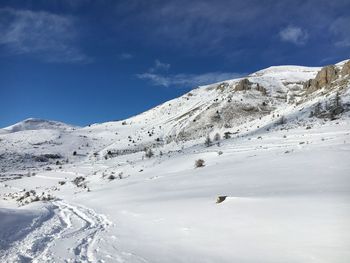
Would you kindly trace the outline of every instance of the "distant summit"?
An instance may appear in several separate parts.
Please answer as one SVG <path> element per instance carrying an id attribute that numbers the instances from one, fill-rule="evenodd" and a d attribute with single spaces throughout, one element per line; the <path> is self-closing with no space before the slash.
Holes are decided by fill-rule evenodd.
<path id="1" fill-rule="evenodd" d="M 71 125 L 56 121 L 47 120 L 35 118 L 29 118 L 27 119 L 22 121 L 15 124 L 2 129 L 0 129 L 0 134 L 3 133 L 11 133 L 28 130 L 39 130 L 43 129 L 60 130 L 71 130 L 75 128 L 76 126 Z"/>

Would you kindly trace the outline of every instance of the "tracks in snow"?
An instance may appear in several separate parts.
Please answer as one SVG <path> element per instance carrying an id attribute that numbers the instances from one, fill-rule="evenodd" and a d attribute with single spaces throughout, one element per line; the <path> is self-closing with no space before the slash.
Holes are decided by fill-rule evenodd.
<path id="1" fill-rule="evenodd" d="M 99 249 L 106 241 L 100 236 L 111 224 L 105 216 L 97 214 L 93 210 L 80 206 L 74 206 L 61 200 L 52 202 L 52 205 L 48 207 L 46 213 L 35 220 L 31 226 L 31 231 L 20 240 L 15 241 L 2 255 L 0 252 L 0 261 L 5 262 L 95 262 L 99 259 L 106 257 L 111 260 L 111 255 L 99 255 Z"/>
<path id="2" fill-rule="evenodd" d="M 100 234 L 106 230 L 111 223 L 107 220 L 105 216 L 97 214 L 93 210 L 83 207 L 73 206 L 62 201 L 58 201 L 54 203 L 60 208 L 60 217 L 66 227 L 66 229 L 61 233 L 60 240 L 63 242 L 56 242 L 56 247 L 62 246 L 66 248 L 67 243 L 72 243 L 68 249 L 73 255 L 74 261 L 85 262 L 96 262 L 95 256 L 98 252 L 98 245 L 102 240 Z"/>

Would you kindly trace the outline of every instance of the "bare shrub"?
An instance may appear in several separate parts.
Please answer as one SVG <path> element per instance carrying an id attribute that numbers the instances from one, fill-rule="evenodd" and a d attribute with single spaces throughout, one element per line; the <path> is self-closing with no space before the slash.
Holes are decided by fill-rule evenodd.
<path id="1" fill-rule="evenodd" d="M 225 132 L 224 135 L 224 139 L 230 139 L 231 137 L 231 132 Z"/>
<path id="2" fill-rule="evenodd" d="M 214 141 L 216 141 L 216 142 L 221 140 L 221 135 L 218 133 L 217 132 L 214 136 Z"/>
<path id="3" fill-rule="evenodd" d="M 154 154 L 152 150 L 153 149 L 148 149 L 146 152 L 145 156 L 148 158 L 151 158 Z"/>
<path id="4" fill-rule="evenodd" d="M 81 176 L 76 177 L 73 181 L 72 180 L 73 184 L 74 184 L 78 187 L 86 188 L 85 177 Z"/>
<path id="5" fill-rule="evenodd" d="M 199 159 L 195 161 L 195 168 L 204 167 L 205 165 L 205 161 L 203 159 Z"/>
<path id="6" fill-rule="evenodd" d="M 212 142 L 209 136 L 207 136 L 204 143 L 206 147 L 210 147 L 212 144 Z"/>

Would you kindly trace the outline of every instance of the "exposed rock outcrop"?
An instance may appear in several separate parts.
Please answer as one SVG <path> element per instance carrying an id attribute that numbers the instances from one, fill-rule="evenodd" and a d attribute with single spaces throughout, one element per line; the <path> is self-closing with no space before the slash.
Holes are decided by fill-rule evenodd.
<path id="1" fill-rule="evenodd" d="M 224 91 L 228 86 L 229 88 L 229 83 L 225 82 L 221 83 L 216 87 L 217 90 Z"/>
<path id="2" fill-rule="evenodd" d="M 235 91 L 241 91 L 250 90 L 252 87 L 252 83 L 246 78 L 241 80 L 240 80 L 236 86 L 235 89 Z"/>
<path id="3" fill-rule="evenodd" d="M 304 84 L 304 88 L 311 92 L 315 91 L 322 88 L 329 86 L 330 83 L 337 78 L 339 74 L 339 70 L 333 65 L 329 65 L 329 66 L 324 67 L 319 71 L 314 79 L 309 80 L 305 83 Z"/>
<path id="4" fill-rule="evenodd" d="M 341 74 L 342 76 L 349 75 L 350 73 L 350 60 L 346 62 L 343 66 L 342 71 L 341 69 Z"/>
<path id="5" fill-rule="evenodd" d="M 258 84 L 257 85 L 255 89 L 259 91 L 264 95 L 267 95 L 267 90 L 262 86 Z"/>
<path id="6" fill-rule="evenodd" d="M 268 94 L 267 93 L 266 89 L 262 86 L 257 83 L 253 83 L 251 82 L 246 78 L 241 80 L 240 80 L 236 86 L 235 87 L 235 91 L 243 91 L 250 90 L 254 88 L 255 90 L 259 91 L 264 95 Z"/>
<path id="7" fill-rule="evenodd" d="M 306 91 L 311 92 L 324 88 L 330 88 L 335 85 L 331 84 L 340 77 L 345 76 L 350 74 L 350 60 L 343 65 L 341 69 L 339 68 L 334 65 L 330 65 L 322 68 L 317 74 L 315 78 L 316 79 L 311 79 L 305 82 L 303 86 Z"/>
<path id="8" fill-rule="evenodd" d="M 323 87 L 329 84 L 338 77 L 338 71 L 334 65 L 330 65 L 323 68 L 321 70 L 316 76 L 315 81 L 316 79 L 316 83 L 319 87 Z"/>
<path id="9" fill-rule="evenodd" d="M 218 196 L 216 202 L 217 203 L 221 203 L 226 200 L 227 196 Z"/>

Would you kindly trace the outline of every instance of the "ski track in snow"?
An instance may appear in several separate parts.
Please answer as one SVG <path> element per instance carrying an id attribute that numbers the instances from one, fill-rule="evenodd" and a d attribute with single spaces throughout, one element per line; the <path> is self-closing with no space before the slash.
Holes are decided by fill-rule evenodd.
<path id="1" fill-rule="evenodd" d="M 93 210 L 80 206 L 74 206 L 61 200 L 52 202 L 53 206 L 48 209 L 48 213 L 37 219 L 31 226 L 32 231 L 21 240 L 16 241 L 12 244 L 10 249 L 1 254 L 0 251 L 0 262 L 55 262 L 59 261 L 72 262 L 96 262 L 95 255 L 99 250 L 95 248 L 101 240 L 100 235 L 111 223 L 107 220 L 105 216 L 97 214 Z M 53 251 L 55 247 L 63 247 L 62 256 L 67 257 L 68 252 L 70 259 L 60 257 L 60 254 Z M 110 259 L 111 255 L 105 255 Z"/>

